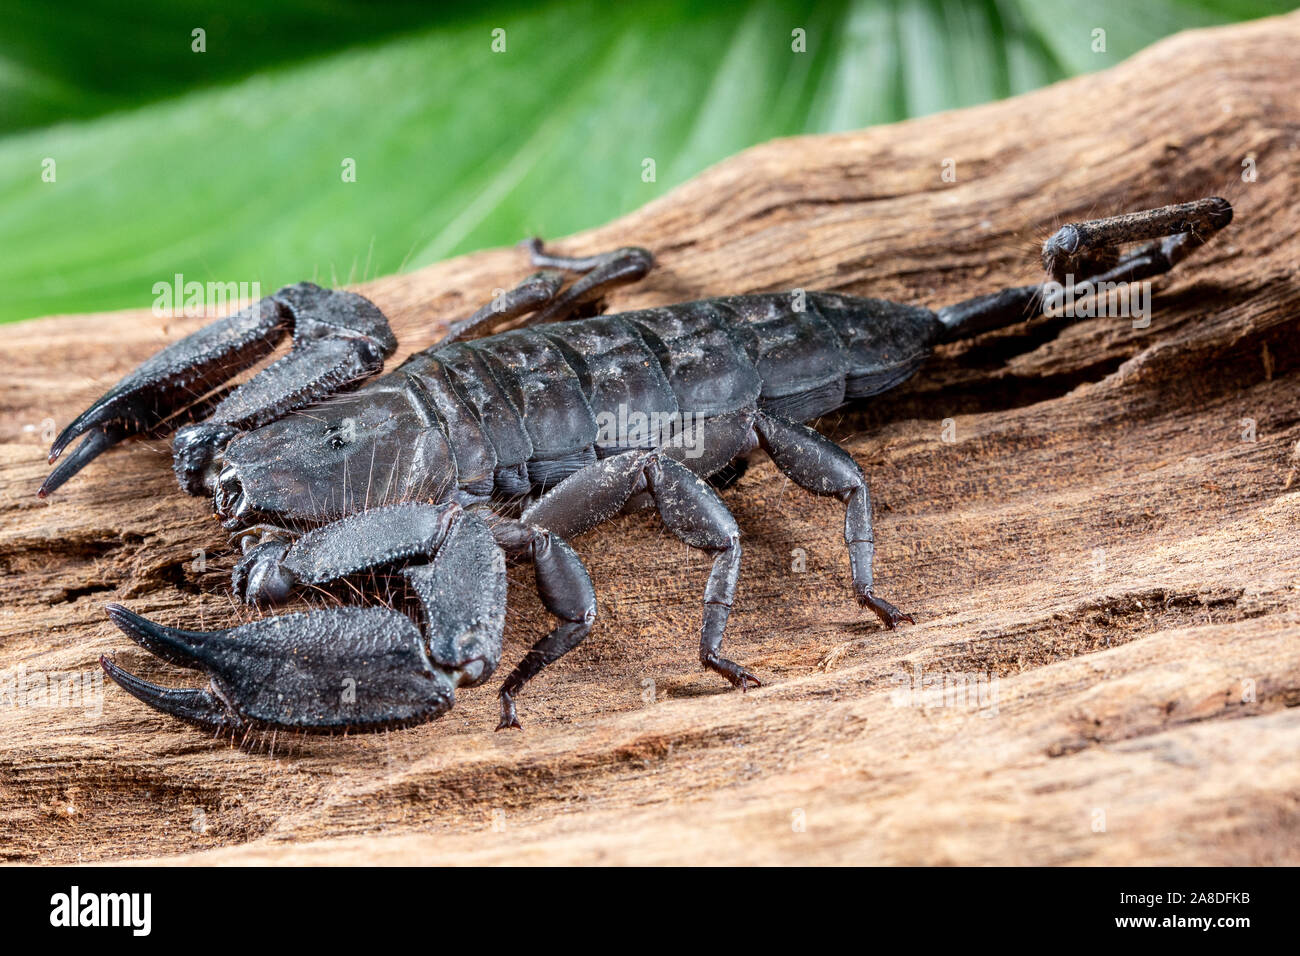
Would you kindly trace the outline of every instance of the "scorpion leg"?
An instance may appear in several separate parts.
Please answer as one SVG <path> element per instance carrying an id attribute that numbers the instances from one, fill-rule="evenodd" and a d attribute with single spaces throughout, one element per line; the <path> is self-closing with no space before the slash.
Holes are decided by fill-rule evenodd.
<path id="1" fill-rule="evenodd" d="M 596 599 L 590 578 L 581 560 L 563 538 L 548 530 L 510 519 L 496 518 L 493 523 L 493 532 L 498 542 L 511 557 L 528 556 L 533 561 L 538 592 L 543 606 L 560 621 L 553 630 L 536 642 L 505 680 L 499 692 L 501 715 L 497 730 L 521 727 L 516 714 L 515 698 L 528 680 L 582 642 L 590 632 L 596 613 Z"/>
<path id="2" fill-rule="evenodd" d="M 823 435 L 806 426 L 760 410 L 755 420 L 755 428 L 762 446 L 783 473 L 802 488 L 816 495 L 837 497 L 846 504 L 845 540 L 849 551 L 854 591 L 860 604 L 871 609 L 889 629 L 902 622 L 915 623 L 911 616 L 900 611 L 873 591 L 874 538 L 869 491 L 861 468 L 848 452 Z"/>
<path id="3" fill-rule="evenodd" d="M 239 732 L 262 728 L 284 728 L 307 732 L 372 731 L 413 725 L 437 718 L 453 705 L 455 687 L 478 684 L 491 674 L 499 661 L 505 610 L 505 557 L 483 519 L 454 505 L 434 506 L 409 504 L 363 513 L 304 534 L 281 558 L 286 572 L 296 583 L 321 583 L 409 556 L 433 555 L 429 563 L 412 565 L 404 571 L 423 608 L 424 632 L 407 615 L 385 607 L 340 607 L 261 619 L 219 632 L 194 632 L 161 626 L 114 604 L 107 609 L 112 621 L 136 643 L 170 663 L 204 672 L 212 679 L 210 689 L 180 690 L 153 685 L 102 657 L 103 670 L 125 690 L 156 709 L 213 730 Z"/>
<path id="4" fill-rule="evenodd" d="M 72 441 L 86 433 L 81 446 L 47 477 L 37 494 L 44 498 L 100 453 L 130 435 L 151 431 L 173 418 L 184 418 L 188 408 L 208 409 L 209 392 L 269 354 L 291 328 L 294 350 L 219 400 L 204 423 L 182 428 L 175 442 L 177 475 L 186 490 L 197 494 L 216 478 L 210 460 L 238 430 L 256 427 L 378 371 L 397 344 L 381 311 L 359 295 L 303 283 L 284 289 L 235 314 L 216 321 L 170 345 L 131 372 L 62 431 L 52 444 L 49 460 L 52 465 Z"/>
<path id="5" fill-rule="evenodd" d="M 733 517 L 714 489 L 672 456 L 678 449 L 661 449 L 647 452 L 630 451 L 604 459 L 573 474 L 530 507 L 520 517 L 524 523 L 546 528 L 569 539 L 614 515 L 633 497 L 648 492 L 666 526 L 688 545 L 714 555 L 713 565 L 705 590 L 700 649 L 700 662 L 738 687 L 760 686 L 760 681 L 742 666 L 719 655 L 738 579 L 741 557 L 739 530 Z"/>
<path id="6" fill-rule="evenodd" d="M 528 277 L 513 289 L 480 308 L 469 318 L 453 322 L 448 328 L 446 334 L 431 348 L 437 348 L 471 335 L 486 326 L 525 315 L 540 308 L 553 299 L 563 283 L 563 274 L 553 271 L 543 270 Z"/>
<path id="7" fill-rule="evenodd" d="M 653 256 L 641 247 L 626 247 L 590 257 L 562 257 L 545 253 L 540 239 L 534 238 L 522 243 L 529 249 L 533 265 L 547 268 L 527 278 L 514 289 L 496 298 L 468 318 L 452 323 L 443 337 L 435 344 L 436 348 L 467 337 L 496 323 L 534 313 L 526 324 L 531 325 L 555 321 L 570 315 L 582 305 L 599 298 L 609 288 L 639 280 L 653 267 Z M 557 268 L 587 273 L 562 294 L 563 275 L 552 270 Z"/>
<path id="8" fill-rule="evenodd" d="M 624 247 L 600 254 L 586 257 L 565 257 L 545 253 L 541 239 L 534 238 L 526 242 L 534 266 L 558 268 L 586 274 L 541 309 L 530 319 L 529 325 L 559 320 L 569 316 L 582 305 L 597 300 L 610 288 L 641 280 L 655 264 L 652 254 L 642 247 Z"/>

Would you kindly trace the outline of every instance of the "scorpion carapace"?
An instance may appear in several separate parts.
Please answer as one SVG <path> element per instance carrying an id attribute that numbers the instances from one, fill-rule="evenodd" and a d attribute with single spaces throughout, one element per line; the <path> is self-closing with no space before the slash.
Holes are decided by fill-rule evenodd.
<path id="1" fill-rule="evenodd" d="M 1007 289 L 937 310 L 828 292 L 741 295 L 575 320 L 570 316 L 616 284 L 637 280 L 652 267 L 649 252 L 631 247 L 588 258 L 553 257 L 533 243 L 532 262 L 544 270 L 450 329 L 441 342 L 373 381 L 397 343 L 378 307 L 354 293 L 297 284 L 173 343 L 120 382 L 56 438 L 51 463 L 79 435 L 84 440 L 50 475 L 38 493 L 46 496 L 98 454 L 133 433 L 175 432 L 175 473 L 186 492 L 213 495 L 215 509 L 243 545 L 232 583 L 243 601 L 265 606 L 361 572 L 392 568 L 408 581 L 423 622 L 388 606 L 336 607 L 261 619 L 226 630 L 198 633 L 159 625 L 112 604 L 111 620 L 136 643 L 171 663 L 207 673 L 209 689 L 170 689 L 142 680 L 103 657 L 102 667 L 123 688 L 152 707 L 207 728 L 240 733 L 259 728 L 372 731 L 430 721 L 452 707 L 456 687 L 477 685 L 493 674 L 502 653 L 507 561 L 532 561 L 540 598 L 557 621 L 503 681 L 499 728 L 518 727 L 515 698 L 528 680 L 585 638 L 597 613 L 593 584 L 568 540 L 625 510 L 655 508 L 674 535 L 714 558 L 704 594 L 700 661 L 742 689 L 760 684 L 750 671 L 721 655 L 721 644 L 740 569 L 740 530 L 709 478 L 733 470 L 760 447 L 797 486 L 843 502 L 852 584 L 857 600 L 890 628 L 912 619 L 874 592 L 872 506 L 862 470 L 844 450 L 805 424 L 849 402 L 880 393 L 911 377 L 937 343 L 1032 317 L 1041 311 L 1048 283 Z M 1230 203 L 1213 198 L 1062 227 L 1045 243 L 1042 255 L 1050 280 L 1101 283 L 1139 280 L 1165 272 L 1232 220 Z M 267 355 L 290 332 L 294 348 L 233 391 L 222 384 Z M 506 318 L 527 321 L 518 329 L 480 338 L 468 336 Z M 567 289 L 558 268 L 583 273 Z"/>

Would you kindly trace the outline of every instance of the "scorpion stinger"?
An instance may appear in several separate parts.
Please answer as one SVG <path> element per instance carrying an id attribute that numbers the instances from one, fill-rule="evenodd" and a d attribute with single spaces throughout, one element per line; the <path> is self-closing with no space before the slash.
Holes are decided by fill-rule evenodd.
<path id="1" fill-rule="evenodd" d="M 1108 283 L 1135 282 L 1168 272 L 1232 221 L 1234 209 L 1226 199 L 1213 197 L 1063 226 L 1042 245 L 1042 261 L 1051 283 L 1073 282 L 1076 289 L 1088 287 L 1095 291 Z M 944 340 L 969 336 L 1037 315 L 1042 310 L 1045 285 L 1033 284 L 982 295 L 938 310 L 937 315 L 945 327 Z M 1120 246 L 1136 242 L 1143 243 L 1121 255 Z"/>
<path id="2" fill-rule="evenodd" d="M 48 460 L 52 465 L 74 439 L 89 432 L 84 442 L 42 483 L 37 496 L 46 497 L 102 452 L 132 434 L 150 431 L 172 418 L 184 420 L 187 407 L 203 408 L 209 392 L 270 353 L 290 328 L 293 335 L 293 351 L 220 400 L 204 423 L 180 429 L 175 442 L 177 476 L 190 494 L 211 491 L 216 472 L 212 460 L 236 432 L 257 427 L 379 371 L 397 343 L 383 314 L 370 301 L 352 293 L 301 283 L 286 288 L 231 316 L 215 321 L 166 348 L 137 368 L 72 422 L 53 442 Z"/>

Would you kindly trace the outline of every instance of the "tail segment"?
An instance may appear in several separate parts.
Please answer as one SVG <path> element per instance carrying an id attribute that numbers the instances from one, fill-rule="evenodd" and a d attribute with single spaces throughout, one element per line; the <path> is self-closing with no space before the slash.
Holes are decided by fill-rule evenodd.
<path id="1" fill-rule="evenodd" d="M 938 310 L 937 316 L 944 327 L 941 342 L 964 338 L 1036 316 L 1058 299 L 1068 286 L 1077 298 L 1094 293 L 1104 283 L 1117 284 L 1137 281 L 1166 273 L 1233 220 L 1233 208 L 1225 198 L 1210 198 L 1063 226 L 1043 244 L 1042 260 L 1050 278 L 1044 283 L 1007 289 L 976 297 Z M 1142 243 L 1121 256 L 1120 247 L 1134 242 Z"/>

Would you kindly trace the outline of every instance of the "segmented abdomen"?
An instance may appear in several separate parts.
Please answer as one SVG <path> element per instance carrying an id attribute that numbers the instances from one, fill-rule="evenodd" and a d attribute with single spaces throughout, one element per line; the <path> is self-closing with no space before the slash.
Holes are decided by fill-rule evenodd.
<path id="1" fill-rule="evenodd" d="M 513 495 L 547 488 L 598 457 L 635 447 L 653 447 L 682 417 L 707 418 L 757 406 L 803 422 L 823 415 L 849 400 L 875 394 L 906 380 L 925 358 L 942 330 L 932 311 L 890 302 L 824 293 L 785 293 L 727 297 L 521 329 L 413 355 L 401 370 L 420 376 L 447 427 L 462 486 Z"/>

